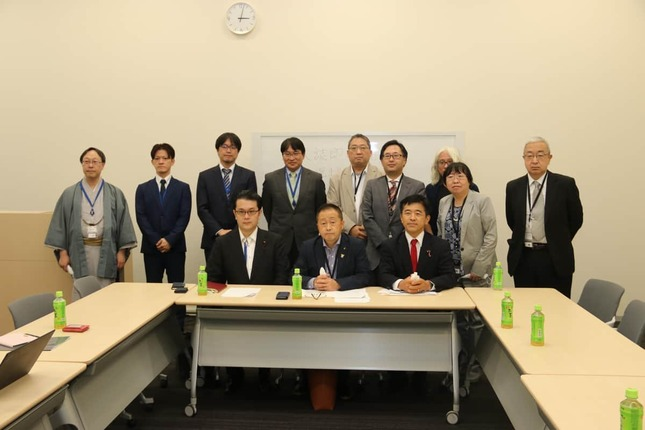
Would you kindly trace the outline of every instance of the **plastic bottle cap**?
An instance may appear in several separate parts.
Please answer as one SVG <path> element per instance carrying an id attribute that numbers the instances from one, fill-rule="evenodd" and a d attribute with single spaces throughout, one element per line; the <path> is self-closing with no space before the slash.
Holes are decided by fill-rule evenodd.
<path id="1" fill-rule="evenodd" d="M 511 292 L 509 291 L 505 291 L 504 294 L 505 297 L 511 297 Z"/>
<path id="2" fill-rule="evenodd" d="M 56 291 L 55 296 L 57 298 L 62 298 L 63 296 L 63 291 Z"/>
<path id="3" fill-rule="evenodd" d="M 300 274 L 300 270 L 299 268 L 295 268 L 294 270 L 294 274 Z"/>
<path id="4" fill-rule="evenodd" d="M 199 268 L 200 271 L 204 271 L 205 270 L 205 266 L 204 265 L 200 265 Z"/>
<path id="5" fill-rule="evenodd" d="M 627 388 L 626 391 L 626 397 L 632 399 L 638 399 L 638 390 L 634 388 Z"/>
<path id="6" fill-rule="evenodd" d="M 496 267 L 501 267 L 501 262 L 497 261 L 499 262 L 496 262 Z"/>
<path id="7" fill-rule="evenodd" d="M 538 304 L 539 305 L 535 305 L 534 309 L 536 310 L 534 311 L 540 311 L 542 310 L 542 306 Z"/>

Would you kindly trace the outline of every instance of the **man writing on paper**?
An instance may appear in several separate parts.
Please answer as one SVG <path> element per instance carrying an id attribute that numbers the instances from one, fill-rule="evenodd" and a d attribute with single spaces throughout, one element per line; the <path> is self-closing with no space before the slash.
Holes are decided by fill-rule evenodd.
<path id="1" fill-rule="evenodd" d="M 233 211 L 237 225 L 232 231 L 216 240 L 207 263 L 208 280 L 217 283 L 270 285 L 287 285 L 289 281 L 289 264 L 286 247 L 280 235 L 257 228 L 262 211 L 262 199 L 255 191 L 245 190 L 238 193 L 235 199 Z M 242 368 L 227 367 L 228 379 L 226 387 L 226 393 L 232 394 L 240 388 L 244 379 L 244 373 Z M 259 382 L 261 391 L 268 391 L 270 387 L 270 369 L 259 369 Z"/>
<path id="2" fill-rule="evenodd" d="M 103 287 L 117 280 L 119 271 L 123 268 L 129 255 L 129 250 L 137 245 L 135 233 L 123 192 L 118 188 L 104 181 L 101 176 L 106 160 L 105 154 L 99 149 L 91 147 L 81 153 L 80 160 L 84 176 L 82 180 L 64 190 L 55 207 L 45 241 L 45 245 L 55 250 L 59 266 L 66 271 L 70 265 L 76 279 L 88 276 L 96 276 Z"/>

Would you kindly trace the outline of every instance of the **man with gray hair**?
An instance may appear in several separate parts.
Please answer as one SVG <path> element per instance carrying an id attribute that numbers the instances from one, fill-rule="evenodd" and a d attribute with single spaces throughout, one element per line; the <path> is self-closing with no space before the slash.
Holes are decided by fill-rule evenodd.
<path id="1" fill-rule="evenodd" d="M 508 273 L 514 277 L 516 287 L 552 287 L 563 293 L 567 298 L 571 296 L 572 275 L 575 269 L 574 250 L 571 242 L 583 223 L 583 210 L 579 195 L 579 191 L 573 178 L 551 172 L 547 169 L 552 157 L 548 143 L 542 137 L 534 137 L 525 144 L 523 158 L 528 174 L 508 183 L 506 189 L 506 221 L 512 232 L 512 236 L 509 241 L 508 262 Z"/>

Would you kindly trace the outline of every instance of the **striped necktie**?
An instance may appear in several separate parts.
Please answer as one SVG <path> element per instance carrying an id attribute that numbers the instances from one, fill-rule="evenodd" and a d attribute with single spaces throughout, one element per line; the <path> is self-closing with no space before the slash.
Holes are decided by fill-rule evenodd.
<path id="1" fill-rule="evenodd" d="M 222 171 L 224 174 L 223 181 L 226 194 L 228 200 L 230 200 L 231 188 L 231 179 L 230 177 L 231 173 L 231 169 L 225 168 L 223 168 Z"/>

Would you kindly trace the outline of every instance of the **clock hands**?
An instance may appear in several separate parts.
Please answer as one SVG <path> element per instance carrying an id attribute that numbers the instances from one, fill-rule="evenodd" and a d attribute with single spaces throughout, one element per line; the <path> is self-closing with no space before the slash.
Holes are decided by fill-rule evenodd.
<path id="1" fill-rule="evenodd" d="M 242 23 L 240 22 L 244 19 L 249 19 L 244 17 L 243 16 L 244 10 L 246 6 L 247 5 L 243 5 L 242 8 L 240 15 L 240 17 L 238 19 L 239 22 Z"/>

